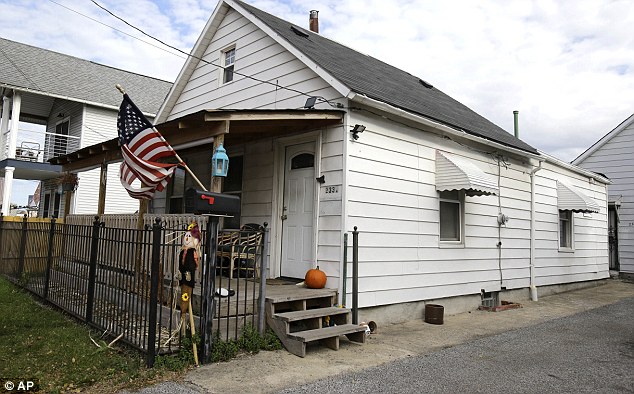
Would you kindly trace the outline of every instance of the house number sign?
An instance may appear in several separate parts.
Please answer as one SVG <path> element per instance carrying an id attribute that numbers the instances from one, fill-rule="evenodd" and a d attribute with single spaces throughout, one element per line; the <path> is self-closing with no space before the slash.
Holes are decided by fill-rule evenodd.
<path id="1" fill-rule="evenodd" d="M 327 186 L 321 186 L 320 191 L 320 198 L 322 201 L 325 200 L 340 200 L 341 198 L 341 186 L 339 185 L 331 185 Z"/>

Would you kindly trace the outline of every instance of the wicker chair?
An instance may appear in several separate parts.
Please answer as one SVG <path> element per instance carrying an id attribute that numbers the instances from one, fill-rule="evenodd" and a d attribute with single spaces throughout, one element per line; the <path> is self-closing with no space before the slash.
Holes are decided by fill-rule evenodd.
<path id="1" fill-rule="evenodd" d="M 261 258 L 263 243 L 263 227 L 257 224 L 247 224 L 242 226 L 239 232 L 229 232 L 219 235 L 218 242 L 217 257 L 221 263 L 221 267 L 227 266 L 222 262 L 228 262 L 229 272 L 229 278 L 233 279 L 234 275 L 234 271 L 238 270 L 238 276 L 244 275 L 247 276 L 259 277 L 258 257 Z"/>

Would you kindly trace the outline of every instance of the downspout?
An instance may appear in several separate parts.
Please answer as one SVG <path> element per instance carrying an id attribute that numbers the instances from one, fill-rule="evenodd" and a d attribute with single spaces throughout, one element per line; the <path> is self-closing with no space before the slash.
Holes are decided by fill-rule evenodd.
<path id="1" fill-rule="evenodd" d="M 529 285 L 531 301 L 538 301 L 537 289 L 535 285 L 535 173 L 542 169 L 543 159 L 539 161 L 539 165 L 530 172 L 531 188 L 530 217 L 530 283 Z"/>
<path id="2" fill-rule="evenodd" d="M 500 279 L 500 290 L 504 290 L 503 281 L 502 255 L 502 238 L 501 229 L 503 224 L 502 220 L 498 219 L 498 241 L 497 245 L 498 251 L 498 260 Z M 498 195 L 498 218 L 502 217 L 501 192 L 500 193 L 501 181 L 501 162 L 502 158 L 498 156 L 497 160 L 498 168 L 498 178 L 497 182 L 498 190 L 497 197 Z"/>

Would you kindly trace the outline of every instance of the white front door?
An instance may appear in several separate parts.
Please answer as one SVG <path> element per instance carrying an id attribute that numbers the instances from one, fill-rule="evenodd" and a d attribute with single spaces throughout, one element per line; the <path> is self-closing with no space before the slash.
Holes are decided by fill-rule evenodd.
<path id="1" fill-rule="evenodd" d="M 307 270 L 314 268 L 314 225 L 313 221 L 315 194 L 315 157 L 314 153 L 315 142 L 287 146 L 285 156 L 284 185 L 284 191 L 282 215 L 282 242 L 281 265 L 281 277 L 304 278 Z"/>

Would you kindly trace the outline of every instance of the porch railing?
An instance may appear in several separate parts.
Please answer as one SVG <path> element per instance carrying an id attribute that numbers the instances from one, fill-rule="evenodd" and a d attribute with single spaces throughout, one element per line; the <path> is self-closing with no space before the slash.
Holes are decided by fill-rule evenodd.
<path id="1" fill-rule="evenodd" d="M 155 355 L 177 351 L 181 333 L 178 329 L 181 315 L 178 309 L 180 295 L 177 273 L 183 227 L 168 228 L 160 219 L 142 229 L 110 227 L 103 221 L 94 218 L 91 224 L 58 223 L 55 219 L 49 221 L 5 220 L 0 214 L 0 273 L 13 282 L 80 319 L 145 353 L 150 367 L 153 363 Z M 225 270 L 228 265 L 205 254 L 199 271 L 209 272 L 213 278 L 203 290 L 199 279 L 192 298 L 192 305 L 199 332 L 206 332 L 208 338 L 237 339 L 244 324 L 256 324 L 265 311 L 258 301 L 262 291 L 257 280 L 258 274 L 266 264 L 262 244 L 247 243 L 258 234 L 266 234 L 263 228 L 246 230 L 231 235 L 237 241 L 232 245 L 242 252 L 234 262 L 236 278 L 230 279 Z M 201 293 L 214 294 L 217 287 L 233 292 L 232 296 L 212 297 L 211 303 L 212 317 L 210 326 L 200 317 L 203 301 Z M 206 250 L 206 234 L 204 230 L 202 250 Z M 218 240 L 211 237 L 209 245 L 216 245 Z"/>

